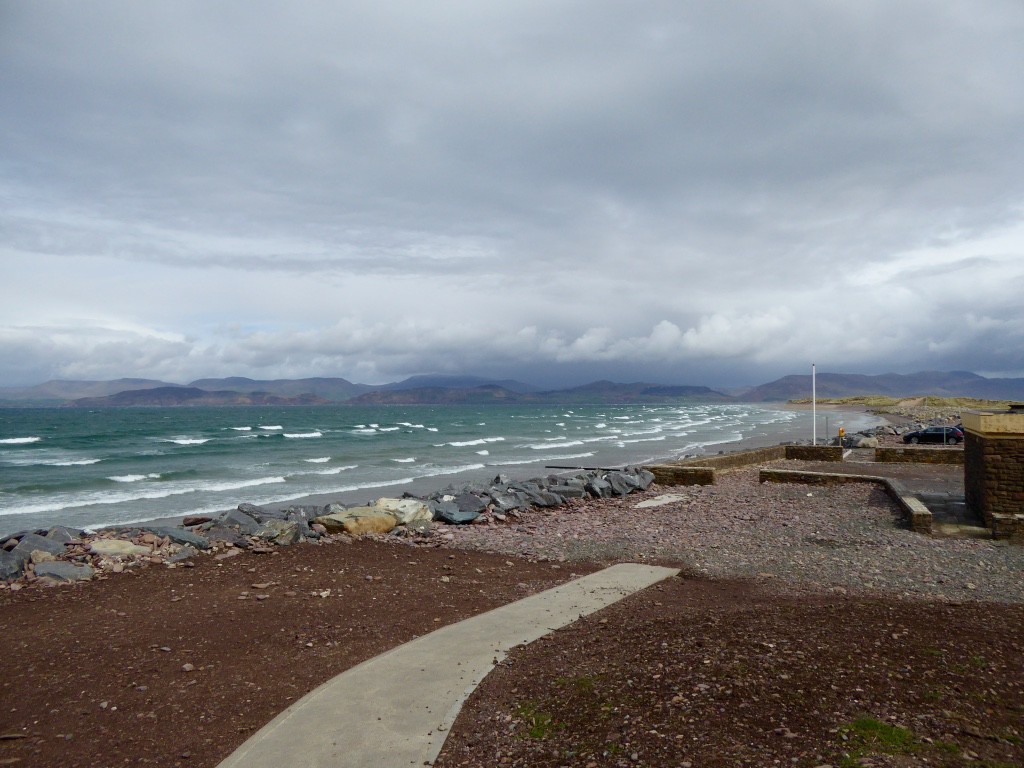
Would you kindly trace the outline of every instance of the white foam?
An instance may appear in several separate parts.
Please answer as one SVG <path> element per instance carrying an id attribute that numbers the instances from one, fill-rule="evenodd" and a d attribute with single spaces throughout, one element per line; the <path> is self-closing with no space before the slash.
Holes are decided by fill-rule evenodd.
<path id="1" fill-rule="evenodd" d="M 209 442 L 209 438 L 177 438 L 165 440 L 162 442 L 170 442 L 179 445 L 201 445 Z"/>
<path id="2" fill-rule="evenodd" d="M 39 442 L 42 438 L 35 436 L 27 436 L 29 437 L 24 437 L 0 439 L 0 444 L 14 445 L 19 444 L 29 444 Z"/>
<path id="3" fill-rule="evenodd" d="M 83 466 L 98 463 L 103 459 L 82 459 L 78 460 L 72 460 L 49 462 L 40 462 L 46 464 L 50 464 L 53 466 Z"/>
<path id="4" fill-rule="evenodd" d="M 284 437 L 287 438 L 299 439 L 302 438 L 318 438 L 323 436 L 321 431 L 314 431 L 313 432 L 303 433 L 284 433 Z"/>
<path id="5" fill-rule="evenodd" d="M 427 431 L 434 432 L 438 432 L 438 428 L 430 427 L 426 427 Z"/>
<path id="6" fill-rule="evenodd" d="M 526 446 L 533 450 L 544 450 L 561 449 L 567 447 L 582 445 L 585 444 L 581 441 L 575 440 L 577 441 L 563 441 L 555 443 L 541 444 L 531 444 Z"/>
<path id="7" fill-rule="evenodd" d="M 278 431 L 283 430 L 283 426 L 279 425 L 260 425 L 260 430 L 271 431 Z"/>
<path id="8" fill-rule="evenodd" d="M 348 470 L 357 468 L 359 465 L 345 465 L 315 472 L 314 474 L 321 475 L 335 475 Z"/>
<path id="9" fill-rule="evenodd" d="M 134 474 L 118 476 L 111 476 L 106 479 L 108 479 L 115 482 L 126 483 L 136 482 L 148 479 L 158 479 L 162 476 L 158 473 L 150 473 L 148 474 Z"/>
<path id="10" fill-rule="evenodd" d="M 599 429 L 606 428 L 607 424 L 605 422 L 601 422 L 593 426 L 595 429 Z"/>
<path id="11" fill-rule="evenodd" d="M 373 428 L 358 428 L 351 431 L 355 434 L 376 434 L 377 430 Z"/>
<path id="12" fill-rule="evenodd" d="M 399 463 L 411 463 L 416 461 L 416 457 L 410 457 L 406 458 L 402 458 L 392 459 L 392 461 Z"/>
<path id="13" fill-rule="evenodd" d="M 243 426 L 241 427 L 231 427 L 231 429 L 235 431 L 248 432 L 252 430 L 252 426 Z"/>
<path id="14" fill-rule="evenodd" d="M 495 461 L 489 462 L 489 466 L 507 466 L 533 464 L 538 463 L 539 459 L 534 458 L 532 459 L 522 459 Z M 584 453 L 550 456 L 544 456 L 544 461 L 577 459 L 594 456 L 594 452 L 586 452 Z"/>
<path id="15" fill-rule="evenodd" d="M 78 497 L 72 496 L 59 497 L 46 502 L 3 510 L 3 515 L 13 515 L 42 513 L 95 506 L 112 505 L 145 500 L 153 500 L 195 493 L 208 492 L 235 491 L 245 488 L 286 482 L 285 477 L 267 477 L 254 479 L 230 482 L 204 484 L 188 487 L 169 487 L 162 483 L 159 490 L 149 490 L 130 493 L 94 493 Z"/>
<path id="16" fill-rule="evenodd" d="M 457 441 L 448 443 L 449 446 L 456 447 L 465 447 L 488 444 L 488 443 L 501 442 L 505 440 L 505 437 L 489 437 L 467 441 Z"/>
<path id="17" fill-rule="evenodd" d="M 397 427 L 381 427 L 377 430 L 381 432 L 386 432 L 399 431 L 400 427 L 395 426 Z"/>
<path id="18" fill-rule="evenodd" d="M 329 461 L 331 457 L 322 457 L 306 459 L 303 461 L 310 463 L 325 463 Z"/>
<path id="19" fill-rule="evenodd" d="M 485 449 L 485 450 L 476 451 L 475 453 L 482 456 L 487 456 L 489 455 L 489 451 Z"/>

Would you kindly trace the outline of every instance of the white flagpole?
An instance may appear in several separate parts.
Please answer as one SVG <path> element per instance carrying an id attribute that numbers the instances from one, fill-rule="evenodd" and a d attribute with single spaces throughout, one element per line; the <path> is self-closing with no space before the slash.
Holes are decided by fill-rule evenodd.
<path id="1" fill-rule="evenodd" d="M 816 375 L 815 364 L 812 363 L 812 419 L 813 423 L 812 432 L 812 444 L 817 445 L 816 434 Z"/>

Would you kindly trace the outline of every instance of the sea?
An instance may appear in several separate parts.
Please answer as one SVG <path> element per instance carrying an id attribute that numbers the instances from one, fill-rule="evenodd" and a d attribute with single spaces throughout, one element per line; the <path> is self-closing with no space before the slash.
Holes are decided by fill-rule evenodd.
<path id="1" fill-rule="evenodd" d="M 613 468 L 668 458 L 718 453 L 740 443 L 752 447 L 812 437 L 811 413 L 799 410 L 738 404 L 712 405 L 506 405 L 133 408 L 0 408 L 0 535 L 60 525 L 86 529 L 223 511 L 245 502 L 273 507 L 301 501 L 360 503 L 409 491 L 421 494 L 465 481 L 486 482 L 500 474 L 519 479 L 566 471 L 564 467 Z M 832 413 L 832 431 L 845 422 L 848 432 L 879 422 L 868 414 Z"/>

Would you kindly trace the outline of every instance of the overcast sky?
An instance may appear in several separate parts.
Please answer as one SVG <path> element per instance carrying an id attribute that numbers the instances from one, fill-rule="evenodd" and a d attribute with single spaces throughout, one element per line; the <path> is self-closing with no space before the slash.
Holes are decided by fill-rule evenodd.
<path id="1" fill-rule="evenodd" d="M 1024 5 L 1019 0 L 794 2 L 561 0 L 365 2 L 0 0 L 0 384 L 142 376 L 183 383 L 202 376 L 337 376 L 375 384 L 419 373 L 475 373 L 556 385 L 602 378 L 710 385 L 753 384 L 811 369 L 866 373 L 959 369 L 999 376 L 1024 376 Z"/>

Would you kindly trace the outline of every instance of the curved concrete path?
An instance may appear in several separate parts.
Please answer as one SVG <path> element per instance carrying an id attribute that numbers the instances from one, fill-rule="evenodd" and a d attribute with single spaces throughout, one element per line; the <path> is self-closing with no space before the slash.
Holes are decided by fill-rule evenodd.
<path id="1" fill-rule="evenodd" d="M 220 768 L 307 768 L 424 766 L 434 762 L 465 699 L 511 648 L 539 638 L 642 589 L 678 573 L 677 569 L 622 563 L 430 633 L 351 668 L 306 695 L 267 724 L 220 764 Z"/>

